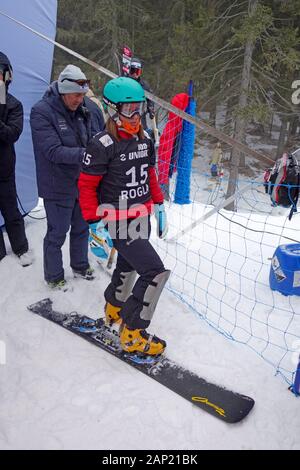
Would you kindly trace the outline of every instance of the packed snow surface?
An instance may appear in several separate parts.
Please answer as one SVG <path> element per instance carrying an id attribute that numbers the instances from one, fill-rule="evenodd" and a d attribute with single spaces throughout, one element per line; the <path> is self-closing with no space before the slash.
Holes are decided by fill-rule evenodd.
<path id="1" fill-rule="evenodd" d="M 254 398 L 257 403 L 248 417 L 240 424 L 228 425 L 207 414 L 131 367 L 63 329 L 29 312 L 25 306 L 50 296 L 54 303 L 54 308 L 66 312 L 76 311 L 95 317 L 103 314 L 104 303 L 103 292 L 109 280 L 91 255 L 91 263 L 96 271 L 96 279 L 92 281 L 73 279 L 68 262 L 68 242 L 64 247 L 65 276 L 73 291 L 51 293 L 43 280 L 42 255 L 43 238 L 46 230 L 46 222 L 26 218 L 26 226 L 34 261 L 32 266 L 23 269 L 12 252 L 0 263 L 1 307 L 0 322 L 1 357 L 0 374 L 0 449 L 170 449 L 300 449 L 300 401 L 288 391 L 286 383 L 274 374 L 274 369 L 247 347 L 227 339 L 210 326 L 165 288 L 149 331 L 165 339 L 168 345 L 167 352 L 168 356 L 207 379 Z M 43 217 L 41 211 L 34 216 Z"/>

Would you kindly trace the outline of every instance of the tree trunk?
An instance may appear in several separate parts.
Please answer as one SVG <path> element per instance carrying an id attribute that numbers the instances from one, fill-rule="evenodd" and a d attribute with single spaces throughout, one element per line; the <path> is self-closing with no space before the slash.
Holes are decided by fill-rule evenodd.
<path id="1" fill-rule="evenodd" d="M 243 110 L 247 106 L 248 100 L 248 93 L 250 85 L 252 57 L 255 45 L 255 41 L 250 38 L 245 45 L 244 62 L 243 70 L 242 74 L 241 91 L 239 98 L 238 107 L 239 110 Z M 245 155 L 240 153 L 237 149 L 233 149 L 232 153 L 230 169 L 230 174 L 227 191 L 226 198 L 230 197 L 235 193 L 237 185 L 239 170 L 239 166 L 245 166 Z M 247 122 L 246 117 L 240 116 L 236 119 L 235 128 L 235 133 L 234 138 L 241 142 L 245 143 L 245 138 Z M 258 0 L 249 0 L 248 7 L 250 18 L 255 12 L 258 4 Z M 227 210 L 236 211 L 235 203 L 233 202 L 227 206 Z"/>
<path id="2" fill-rule="evenodd" d="M 213 106 L 210 112 L 210 124 L 211 126 L 216 128 L 216 117 L 217 115 L 216 104 L 213 104 Z"/>
<path id="3" fill-rule="evenodd" d="M 274 121 L 274 114 L 272 111 L 271 115 L 269 129 L 269 136 L 272 140 L 273 125 Z"/>
<path id="4" fill-rule="evenodd" d="M 283 117 L 281 123 L 280 133 L 278 143 L 277 149 L 276 158 L 277 159 L 281 157 L 284 151 L 286 139 L 287 131 L 287 125 L 288 121 L 286 117 Z"/>
<path id="5" fill-rule="evenodd" d="M 225 119 L 224 126 L 222 130 L 229 135 L 233 136 L 233 130 L 234 132 L 233 125 L 233 109 L 236 103 L 235 98 L 230 97 L 227 101 L 226 106 L 226 114 Z"/>
<path id="6" fill-rule="evenodd" d="M 299 120 L 298 116 L 294 116 L 290 121 L 289 124 L 289 128 L 287 138 L 287 143 L 290 148 L 291 148 L 295 145 L 297 132 L 299 121 Z"/>
<path id="7" fill-rule="evenodd" d="M 115 4 L 112 4 L 112 13 L 111 20 L 112 42 L 111 53 L 111 57 L 115 57 L 116 56 L 114 55 L 118 53 L 118 39 L 119 35 L 118 20 L 118 12 L 116 7 Z"/>

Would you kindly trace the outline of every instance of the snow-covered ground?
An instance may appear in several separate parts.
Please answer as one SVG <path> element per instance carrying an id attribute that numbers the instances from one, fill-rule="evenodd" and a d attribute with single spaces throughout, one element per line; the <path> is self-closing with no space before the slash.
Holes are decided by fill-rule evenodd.
<path id="1" fill-rule="evenodd" d="M 150 329 L 161 337 L 166 339 L 168 355 L 202 376 L 253 397 L 256 401 L 255 407 L 246 420 L 237 425 L 227 425 L 193 406 L 183 399 L 113 357 L 53 324 L 29 312 L 25 306 L 49 296 L 53 299 L 55 308 L 68 312 L 77 311 L 96 317 L 102 315 L 104 304 L 102 293 L 109 280 L 91 257 L 91 262 L 96 269 L 97 279 L 91 282 L 73 279 L 68 264 L 68 247 L 63 247 L 67 281 L 73 286 L 73 291 L 53 293 L 44 285 L 42 267 L 42 242 L 46 227 L 45 220 L 38 221 L 26 218 L 27 232 L 35 259 L 34 264 L 26 268 L 21 267 L 11 253 L 0 263 L 0 339 L 6 347 L 6 364 L 0 364 L 0 449 L 7 449 L 205 449 L 300 449 L 300 436 L 299 401 L 287 389 L 286 383 L 274 375 L 273 369 L 249 348 L 228 340 L 209 326 L 167 290 L 163 293 Z M 41 217 L 42 212 L 34 214 Z"/>

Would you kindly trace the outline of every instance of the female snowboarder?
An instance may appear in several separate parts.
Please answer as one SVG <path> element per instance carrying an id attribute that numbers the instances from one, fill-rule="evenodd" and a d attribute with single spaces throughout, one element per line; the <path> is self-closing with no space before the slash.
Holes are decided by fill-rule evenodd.
<path id="1" fill-rule="evenodd" d="M 163 238 L 167 231 L 167 221 L 163 202 L 164 198 L 157 181 L 155 166 L 156 160 L 153 142 L 144 132 L 141 121 L 146 105 L 146 100 L 143 88 L 138 82 L 128 77 L 118 77 L 108 82 L 103 89 L 103 100 L 106 105 L 109 117 L 106 126 L 106 130 L 96 135 L 87 148 L 83 161 L 82 170 L 79 180 L 79 198 L 83 216 L 90 226 L 91 239 L 98 256 L 107 259 L 109 250 L 113 246 L 118 252 L 118 258 L 111 282 L 106 289 L 104 294 L 106 302 L 105 311 L 107 324 L 120 323 L 120 344 L 125 352 L 154 356 L 161 354 L 166 346 L 165 341 L 149 334 L 146 330 L 149 326 L 162 290 L 171 272 L 166 270 L 159 256 L 149 241 L 151 228 L 150 217 L 154 206 L 158 237 Z M 139 277 L 135 283 L 137 273 Z"/>

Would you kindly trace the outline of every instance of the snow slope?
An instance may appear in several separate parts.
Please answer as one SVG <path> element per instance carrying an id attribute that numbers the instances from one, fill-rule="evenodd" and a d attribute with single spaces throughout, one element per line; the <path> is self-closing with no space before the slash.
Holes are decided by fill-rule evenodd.
<path id="1" fill-rule="evenodd" d="M 300 401 L 287 391 L 286 384 L 272 373 L 272 369 L 249 349 L 226 339 L 210 327 L 165 289 L 150 330 L 168 341 L 168 355 L 206 378 L 251 396 L 256 400 L 255 408 L 245 421 L 237 425 L 227 425 L 210 416 L 128 366 L 77 337 L 27 311 L 26 306 L 51 295 L 55 308 L 66 311 L 79 311 L 95 317 L 103 312 L 103 292 L 109 278 L 95 265 L 97 280 L 90 282 L 72 279 L 68 262 L 68 247 L 63 247 L 67 279 L 73 287 L 73 292 L 51 294 L 43 282 L 42 265 L 42 242 L 46 227 L 45 220 L 37 221 L 26 218 L 27 232 L 35 258 L 34 265 L 23 269 L 11 253 L 0 263 L 0 339 L 6 343 L 6 365 L 0 365 L 0 449 L 233 449 L 300 449 L 300 428 L 299 411 Z"/>

